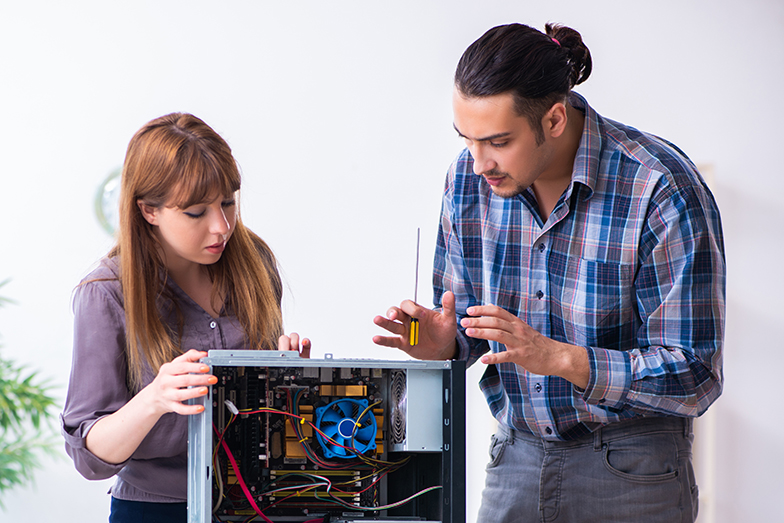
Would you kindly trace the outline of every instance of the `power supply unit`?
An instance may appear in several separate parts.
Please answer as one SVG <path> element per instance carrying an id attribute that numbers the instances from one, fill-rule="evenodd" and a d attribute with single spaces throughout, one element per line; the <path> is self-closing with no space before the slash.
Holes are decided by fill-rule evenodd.
<path id="1" fill-rule="evenodd" d="M 230 522 L 319 523 L 390 522 L 465 523 L 465 364 L 457 361 L 411 361 L 352 359 L 302 359 L 293 351 L 211 351 L 203 361 L 218 379 L 208 395 L 192 402 L 205 405 L 204 413 L 189 417 L 188 466 L 188 522 L 193 523 Z"/>

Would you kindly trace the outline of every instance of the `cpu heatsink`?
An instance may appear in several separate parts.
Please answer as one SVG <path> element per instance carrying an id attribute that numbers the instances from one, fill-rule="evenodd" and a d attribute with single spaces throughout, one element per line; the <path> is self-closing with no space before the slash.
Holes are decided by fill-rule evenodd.
<path id="1" fill-rule="evenodd" d="M 316 409 L 316 427 L 320 432 L 316 434 L 323 451 L 326 458 L 351 458 L 376 448 L 377 423 L 374 414 L 368 407 L 368 401 L 364 399 L 359 400 L 344 398 L 332 402 L 325 406 Z"/>

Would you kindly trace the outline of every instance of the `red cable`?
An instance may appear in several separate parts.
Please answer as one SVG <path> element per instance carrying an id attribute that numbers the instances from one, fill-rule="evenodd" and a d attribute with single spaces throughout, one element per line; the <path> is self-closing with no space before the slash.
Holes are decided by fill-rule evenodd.
<path id="1" fill-rule="evenodd" d="M 249 502 L 259 516 L 267 523 L 274 523 L 273 521 L 266 517 L 258 506 L 252 494 L 249 490 L 242 477 L 234 457 L 224 439 L 221 444 L 226 453 L 235 472 L 238 481 Z"/>

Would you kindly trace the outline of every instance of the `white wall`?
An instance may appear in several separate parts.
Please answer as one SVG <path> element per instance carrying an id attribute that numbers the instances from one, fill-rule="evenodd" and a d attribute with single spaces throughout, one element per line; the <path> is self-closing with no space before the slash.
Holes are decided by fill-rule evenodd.
<path id="1" fill-rule="evenodd" d="M 541 28 L 546 21 L 559 21 L 580 30 L 593 55 L 596 69 L 581 91 L 600 113 L 671 139 L 699 163 L 714 167 L 715 191 L 724 218 L 729 278 L 725 393 L 711 412 L 716 426 L 712 477 L 699 479 L 707 487 L 702 522 L 765 521 L 780 512 L 777 501 L 784 456 L 780 443 L 784 422 L 777 412 L 777 362 L 784 282 L 780 274 L 783 176 L 780 159 L 782 110 L 775 95 L 783 80 L 784 6 L 773 0 L 632 3 L 621 1 L 403 1 L 382 3 L 358 1 L 134 1 L 8 1 L 0 4 L 0 277 L 13 279 L 1 292 L 19 302 L 0 311 L 3 354 L 32 365 L 57 384 L 63 397 L 70 366 L 71 315 L 69 303 L 71 289 L 112 243 L 93 217 L 93 196 L 102 179 L 121 164 L 129 137 L 147 120 L 171 111 L 189 111 L 205 119 L 229 141 L 244 171 L 243 216 L 247 223 L 270 242 L 279 257 L 288 286 L 285 307 L 286 326 L 314 338 L 317 356 L 330 351 L 337 357 L 401 358 L 400 354 L 374 346 L 372 317 L 411 295 L 415 231 L 421 226 L 424 266 L 432 257 L 444 172 L 461 145 L 451 127 L 450 89 L 453 69 L 463 49 L 492 25 L 519 20 Z M 88 483 L 65 461 L 48 460 L 35 485 L 8 496 L 0 520 L 106 521 L 108 482 Z M 470 372 L 468 520 L 476 513 L 491 422 L 475 385 L 481 368 Z M 426 284 L 420 286 L 420 301 L 427 304 L 432 296 Z"/>

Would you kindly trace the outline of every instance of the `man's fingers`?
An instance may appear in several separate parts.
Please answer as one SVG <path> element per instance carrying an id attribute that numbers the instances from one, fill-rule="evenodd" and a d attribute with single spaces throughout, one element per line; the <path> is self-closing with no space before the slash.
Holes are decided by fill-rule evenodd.
<path id="1" fill-rule="evenodd" d="M 504 309 L 494 305 L 479 305 L 470 307 L 465 311 L 469 316 L 476 317 L 495 317 L 507 321 L 511 321 L 518 318 Z"/>
<path id="2" fill-rule="evenodd" d="M 479 316 L 475 317 L 470 317 L 462 318 L 460 322 L 461 326 L 465 328 L 483 328 L 488 329 L 488 328 L 512 332 L 514 328 L 514 324 L 508 321 L 492 316 Z"/>
<path id="3" fill-rule="evenodd" d="M 507 331 L 507 330 L 495 328 L 483 328 L 469 327 L 464 330 L 466 335 L 472 338 L 488 340 L 497 342 L 508 347 L 517 345 L 519 341 L 514 335 L 515 334 Z"/>
<path id="4" fill-rule="evenodd" d="M 410 318 L 419 318 L 421 315 L 421 311 L 422 307 L 410 300 L 405 300 L 401 303 L 400 308 L 401 314 L 395 317 L 400 321 L 404 321 Z M 409 318 L 401 318 L 402 315 L 405 315 Z"/>
<path id="5" fill-rule="evenodd" d="M 400 349 L 402 350 L 403 348 L 402 338 L 398 337 L 378 336 L 373 336 L 373 342 L 378 345 L 383 346 Z"/>
<path id="6" fill-rule="evenodd" d="M 376 316 L 373 321 L 378 326 L 388 331 L 393 334 L 400 336 L 404 335 L 406 332 L 406 327 L 401 323 L 385 318 L 381 316 Z"/>
<path id="7" fill-rule="evenodd" d="M 453 320 L 456 316 L 456 299 L 454 293 L 450 291 L 448 291 L 443 294 L 441 302 L 442 302 L 442 306 L 441 315 Z"/>
<path id="8" fill-rule="evenodd" d="M 511 356 L 508 351 L 503 351 L 496 353 L 490 353 L 486 354 L 481 357 L 480 361 L 485 364 L 498 364 L 506 362 L 511 360 Z"/>

